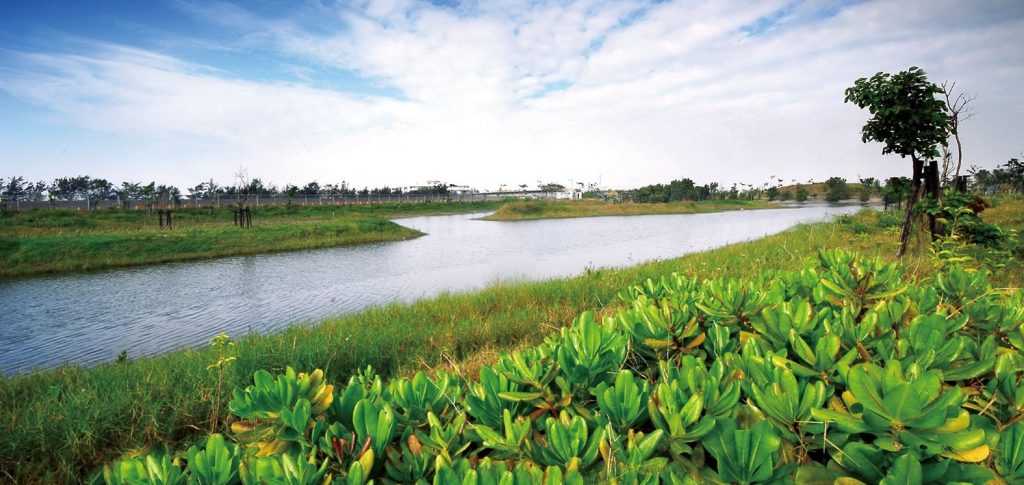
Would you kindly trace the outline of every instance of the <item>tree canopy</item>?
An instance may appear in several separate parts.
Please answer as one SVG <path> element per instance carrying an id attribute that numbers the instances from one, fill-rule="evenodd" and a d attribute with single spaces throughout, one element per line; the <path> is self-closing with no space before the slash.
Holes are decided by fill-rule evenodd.
<path id="1" fill-rule="evenodd" d="M 878 72 L 870 78 L 861 78 L 845 91 L 845 101 L 869 110 L 872 116 L 862 128 L 862 142 L 876 141 L 884 143 L 883 154 L 893 153 L 916 160 L 920 160 L 939 156 L 938 145 L 946 146 L 950 121 L 945 102 L 935 96 L 944 93 L 941 87 L 928 81 L 926 72 L 915 66 L 896 74 Z"/>

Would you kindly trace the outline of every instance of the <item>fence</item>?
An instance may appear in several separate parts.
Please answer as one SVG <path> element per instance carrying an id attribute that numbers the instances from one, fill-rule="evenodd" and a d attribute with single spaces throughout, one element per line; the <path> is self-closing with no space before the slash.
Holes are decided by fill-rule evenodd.
<path id="1" fill-rule="evenodd" d="M 289 200 L 288 195 L 278 194 L 251 195 L 247 203 L 253 207 L 275 206 L 291 204 L 298 206 L 333 205 L 333 206 L 399 203 L 456 202 L 496 201 L 505 198 L 556 198 L 557 193 L 537 191 L 519 191 L 513 192 L 472 193 L 468 194 L 390 194 L 344 195 L 297 194 Z M 200 208 L 225 207 L 238 204 L 239 200 L 232 196 L 227 195 L 214 198 L 182 198 L 177 203 L 169 201 L 160 201 L 154 202 L 141 199 L 135 199 L 126 201 L 110 200 L 99 201 L 95 207 L 101 209 L 126 207 L 130 210 L 144 210 L 148 208 Z M 57 201 L 4 201 L 7 210 L 55 209 L 77 210 L 82 211 L 89 210 L 89 203 L 85 200 L 61 200 Z"/>

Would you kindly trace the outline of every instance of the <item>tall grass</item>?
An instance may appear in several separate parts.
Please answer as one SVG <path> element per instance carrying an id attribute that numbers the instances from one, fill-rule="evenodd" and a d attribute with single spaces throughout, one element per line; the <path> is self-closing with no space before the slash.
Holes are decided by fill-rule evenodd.
<path id="1" fill-rule="evenodd" d="M 726 200 L 692 201 L 684 201 L 665 203 L 613 203 L 595 200 L 562 200 L 550 201 L 536 200 L 534 201 L 511 201 L 503 205 L 493 214 L 484 218 L 488 220 L 505 221 L 584 217 L 641 215 L 654 214 L 681 214 L 715 212 L 730 210 L 755 209 L 777 207 L 777 205 L 761 201 Z"/>
<path id="2" fill-rule="evenodd" d="M 410 304 L 390 305 L 287 330 L 275 335 L 242 337 L 234 349 L 238 359 L 226 369 L 224 390 L 246 383 L 257 369 L 280 371 L 287 365 L 300 369 L 322 368 L 339 381 L 368 364 L 387 376 L 410 373 L 421 368 L 454 367 L 471 375 L 472 362 L 501 350 L 531 344 L 585 310 L 612 312 L 619 304 L 617 293 L 629 285 L 676 271 L 704 278 L 753 276 L 760 273 L 797 268 L 822 248 L 845 247 L 869 256 L 891 258 L 895 253 L 898 229 L 877 213 L 865 212 L 836 222 L 804 225 L 770 237 L 679 258 L 620 269 L 595 269 L 577 277 L 529 283 L 501 283 L 473 293 L 447 294 Z M 150 446 L 169 446 L 179 449 L 210 428 L 218 376 L 206 368 L 218 359 L 211 349 L 198 349 L 88 369 L 68 367 L 0 380 L 0 474 L 22 482 L 71 483 L 125 451 Z M 906 261 L 909 279 L 930 274 L 926 237 L 918 239 Z"/>

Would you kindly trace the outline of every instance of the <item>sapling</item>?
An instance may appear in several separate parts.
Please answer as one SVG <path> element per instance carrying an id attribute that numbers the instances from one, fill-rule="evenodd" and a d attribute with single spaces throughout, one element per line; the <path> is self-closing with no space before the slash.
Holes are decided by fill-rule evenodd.
<path id="1" fill-rule="evenodd" d="M 222 389 L 224 370 L 229 364 L 238 358 L 233 355 L 229 355 L 230 350 L 234 347 L 235 344 L 226 333 L 222 332 L 210 340 L 211 347 L 217 352 L 217 359 L 215 363 L 207 366 L 207 370 L 213 369 L 217 369 L 217 387 L 214 396 L 214 408 L 211 419 L 211 433 L 215 433 L 218 428 L 222 395 Z"/>

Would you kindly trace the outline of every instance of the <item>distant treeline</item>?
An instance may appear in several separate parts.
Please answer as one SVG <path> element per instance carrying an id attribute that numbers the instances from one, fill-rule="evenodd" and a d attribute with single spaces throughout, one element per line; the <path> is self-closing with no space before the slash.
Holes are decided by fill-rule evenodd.
<path id="1" fill-rule="evenodd" d="M 314 180 L 301 186 L 289 184 L 280 187 L 257 178 L 248 179 L 243 172 L 235 185 L 219 185 L 212 179 L 187 188 L 184 193 L 178 187 L 151 182 L 147 184 L 128 181 L 115 184 L 105 179 L 87 176 L 61 177 L 49 183 L 43 181 L 31 182 L 20 176 L 0 177 L 0 208 L 9 202 L 86 201 L 91 209 L 106 201 L 116 201 L 127 208 L 129 201 L 144 201 L 146 205 L 180 205 L 187 200 L 225 200 L 243 203 L 253 196 L 283 196 L 289 200 L 299 196 L 330 198 L 341 198 L 349 196 L 422 195 L 442 196 L 448 194 L 456 185 L 438 182 L 405 190 L 389 187 L 355 189 L 346 182 L 322 184 Z M 752 200 L 756 199 L 804 201 L 815 194 L 807 188 L 815 185 L 814 179 L 808 180 L 806 186 L 793 180 L 791 185 L 783 186 L 783 179 L 773 177 L 761 185 L 735 183 L 726 189 L 715 183 L 699 185 L 689 178 L 622 191 L 620 198 L 643 203 L 708 200 L 713 199 Z M 860 187 L 849 187 L 842 177 L 833 177 L 823 182 L 826 188 L 821 195 L 828 201 L 840 201 L 856 197 L 865 201 L 876 195 L 888 203 L 897 203 L 908 196 L 911 184 L 907 177 L 894 177 L 881 181 L 871 178 L 860 179 Z M 984 192 L 1011 191 L 1024 193 L 1024 164 L 1016 157 L 991 170 L 974 166 L 969 170 L 972 190 Z M 544 192 L 565 190 L 563 185 L 539 183 L 538 187 Z M 597 193 L 592 186 L 589 193 Z M 527 185 L 519 185 L 524 191 Z"/>
<path id="2" fill-rule="evenodd" d="M 116 185 L 105 179 L 87 176 L 61 177 L 50 183 L 41 180 L 36 182 L 26 181 L 22 176 L 12 176 L 7 178 L 0 178 L 0 203 L 16 202 L 73 201 L 88 201 L 89 208 L 95 208 L 103 201 L 116 201 L 127 207 L 129 201 L 143 201 L 148 205 L 180 205 L 187 200 L 204 199 L 220 199 L 243 202 L 254 196 L 283 196 L 290 199 L 299 196 L 338 197 L 400 194 L 411 195 L 446 195 L 454 185 L 441 183 L 405 190 L 388 187 L 355 189 L 345 182 L 322 185 L 315 181 L 299 186 L 288 184 L 281 188 L 256 178 L 233 185 L 220 185 L 211 179 L 188 188 L 184 194 L 178 187 L 151 182 L 147 184 L 126 181 Z"/>
<path id="3" fill-rule="evenodd" d="M 909 177 L 895 177 L 879 180 L 871 177 L 860 179 L 855 186 L 842 177 L 832 177 L 818 184 L 812 179 L 805 184 L 792 180 L 790 185 L 783 186 L 783 180 L 774 177 L 760 186 L 743 183 L 735 183 L 727 189 L 720 187 L 718 183 L 699 185 L 689 178 L 673 180 L 667 184 L 655 184 L 620 192 L 623 199 L 643 203 L 660 203 L 680 201 L 696 201 L 716 199 L 749 200 L 757 199 L 805 201 L 816 194 L 812 189 L 820 189 L 820 194 L 826 201 L 837 202 L 856 198 L 864 202 L 874 197 L 880 198 L 887 204 L 898 204 L 909 196 L 912 185 Z M 968 171 L 971 190 L 982 192 L 1024 192 L 1024 164 L 1016 157 L 992 170 L 973 167 Z M 956 181 L 944 182 L 951 187 Z"/>

